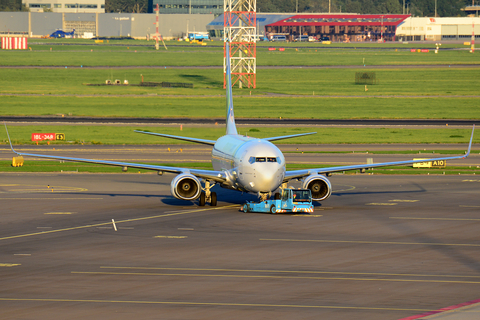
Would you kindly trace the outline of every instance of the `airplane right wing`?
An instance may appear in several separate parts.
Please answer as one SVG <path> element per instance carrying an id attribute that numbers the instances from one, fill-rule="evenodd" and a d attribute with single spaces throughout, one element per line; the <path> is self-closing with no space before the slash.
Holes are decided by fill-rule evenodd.
<path id="1" fill-rule="evenodd" d="M 147 131 L 134 130 L 134 132 L 139 133 L 153 135 L 168 138 L 180 140 L 197 143 L 209 145 L 213 146 L 214 144 L 215 146 L 216 141 L 211 140 L 194 138 L 179 136 L 164 134 L 159 133 L 155 133 Z"/>

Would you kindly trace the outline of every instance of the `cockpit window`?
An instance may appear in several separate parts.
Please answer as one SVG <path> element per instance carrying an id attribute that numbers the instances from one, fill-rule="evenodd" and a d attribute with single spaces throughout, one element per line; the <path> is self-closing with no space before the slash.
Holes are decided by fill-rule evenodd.
<path id="1" fill-rule="evenodd" d="M 253 157 L 253 156 L 249 158 L 248 162 L 251 164 L 255 163 L 256 162 L 262 162 L 260 163 L 266 162 L 273 163 L 280 162 L 280 158 L 278 157 Z"/>

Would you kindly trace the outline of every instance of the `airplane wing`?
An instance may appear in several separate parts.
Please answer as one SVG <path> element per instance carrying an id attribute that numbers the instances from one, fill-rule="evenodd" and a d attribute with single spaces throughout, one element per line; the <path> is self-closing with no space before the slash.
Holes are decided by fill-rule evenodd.
<path id="1" fill-rule="evenodd" d="M 303 136 L 315 134 L 318 132 L 311 132 L 309 133 L 305 133 L 290 135 L 280 136 L 274 137 L 264 138 L 261 140 L 266 140 L 272 142 L 270 141 L 275 141 L 279 140 L 286 139 Z"/>
<path id="2" fill-rule="evenodd" d="M 149 132 L 146 131 L 134 130 L 134 132 L 158 136 L 168 138 L 186 141 L 203 144 L 210 145 L 212 146 L 215 145 L 216 141 L 211 140 L 194 138 L 179 136 L 165 134 Z"/>
<path id="3" fill-rule="evenodd" d="M 178 174 L 183 173 L 189 173 L 197 177 L 215 181 L 221 183 L 226 181 L 226 174 L 222 171 L 192 169 L 175 167 L 154 165 L 152 164 L 145 164 L 125 162 L 102 160 L 79 158 L 58 156 L 37 154 L 17 152 L 13 149 L 6 125 L 5 126 L 10 146 L 14 153 L 21 156 L 28 156 L 40 158 L 60 160 L 98 164 L 131 168 L 144 169 L 165 172 Z"/>
<path id="4" fill-rule="evenodd" d="M 284 182 L 294 179 L 300 179 L 304 177 L 308 176 L 312 174 L 328 174 L 336 172 L 347 171 L 351 170 L 368 169 L 378 167 L 394 166 L 405 165 L 416 163 L 425 162 L 426 160 L 406 160 L 408 161 L 387 162 L 381 163 L 367 164 L 363 164 L 347 166 L 342 166 L 323 168 L 304 169 L 298 170 L 287 171 L 285 175 Z M 446 157 L 434 158 L 428 159 L 428 161 L 452 160 L 457 159 L 465 159 L 470 154 L 473 137 L 475 126 L 473 126 L 471 137 L 469 144 L 468 149 L 464 155 L 460 156 Z"/>

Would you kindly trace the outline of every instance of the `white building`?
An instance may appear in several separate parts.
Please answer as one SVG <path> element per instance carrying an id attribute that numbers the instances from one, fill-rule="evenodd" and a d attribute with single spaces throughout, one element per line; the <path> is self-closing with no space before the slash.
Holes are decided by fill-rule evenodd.
<path id="1" fill-rule="evenodd" d="M 25 6 L 29 8 L 30 12 L 44 12 L 49 11 L 53 12 L 70 13 L 105 13 L 105 0 L 22 0 L 22 2 Z"/>
<path id="2" fill-rule="evenodd" d="M 473 17 L 436 18 L 422 17 L 409 17 L 402 22 L 397 28 L 396 33 L 396 39 L 406 41 L 420 41 L 425 40 L 430 41 L 453 40 L 459 40 L 470 41 L 472 36 L 473 24 L 475 29 L 475 35 L 476 39 L 480 39 L 480 17 L 471 18 Z"/>

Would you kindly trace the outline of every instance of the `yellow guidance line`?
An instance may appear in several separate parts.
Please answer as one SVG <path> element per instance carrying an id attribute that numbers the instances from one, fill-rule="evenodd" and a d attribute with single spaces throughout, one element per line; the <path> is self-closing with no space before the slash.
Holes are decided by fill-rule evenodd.
<path id="1" fill-rule="evenodd" d="M 429 309 L 418 309 L 396 308 L 372 307 L 362 307 L 340 306 L 316 305 L 303 305 L 281 304 L 264 304 L 258 303 L 254 304 L 244 303 L 226 303 L 208 302 L 166 301 L 157 301 L 111 300 L 87 299 L 53 299 L 41 298 L 37 299 L 31 298 L 30 299 L 24 298 L 0 298 L 0 301 L 34 302 L 67 302 L 96 303 L 130 304 L 146 304 L 169 305 L 176 305 L 185 306 L 189 305 L 200 306 L 212 306 L 219 307 L 217 306 L 236 307 L 256 307 L 261 308 L 265 307 L 269 308 L 273 307 L 294 308 L 305 308 L 328 309 L 364 310 L 402 311 L 414 311 L 423 312 L 432 311 Z"/>
<path id="2" fill-rule="evenodd" d="M 450 221 L 480 221 L 480 219 L 470 218 L 431 218 L 413 217 L 390 217 L 390 219 L 409 220 L 425 220 Z"/>
<path id="3" fill-rule="evenodd" d="M 37 232 L 33 233 L 17 235 L 13 236 L 1 237 L 0 240 L 4 240 L 35 236 L 67 231 L 83 229 L 94 227 L 104 226 L 109 225 L 109 227 L 112 223 L 110 220 L 109 222 L 94 224 L 68 228 Z M 211 210 L 215 210 L 238 205 L 229 205 L 231 206 L 217 207 L 213 207 L 209 208 L 192 210 L 175 213 L 166 214 L 146 217 L 128 219 L 124 220 L 114 222 L 117 224 L 121 223 L 139 221 L 160 218 L 185 214 L 192 213 L 207 211 Z"/>
<path id="4" fill-rule="evenodd" d="M 279 279 L 302 280 L 340 281 L 349 281 L 394 282 L 404 282 L 427 283 L 441 283 L 464 284 L 480 284 L 480 281 L 452 280 L 439 280 L 417 279 L 397 279 L 375 278 L 363 278 L 341 277 L 329 277 L 307 276 L 292 276 L 270 275 L 241 275 L 209 274 L 198 274 L 176 273 L 156 273 L 134 272 L 80 272 L 72 271 L 71 274 L 96 275 L 135 276 L 151 276 L 184 277 L 195 277 L 218 278 L 242 278 L 265 279 Z"/>
<path id="5" fill-rule="evenodd" d="M 268 241 L 291 242 L 307 242 L 330 243 L 341 243 L 364 244 L 382 244 L 405 245 L 419 245 L 442 246 L 457 246 L 476 247 L 480 247 L 480 244 L 456 244 L 434 243 L 425 243 L 405 242 L 373 241 L 356 241 L 334 240 L 317 240 L 287 239 L 258 239 L 261 241 Z"/>
<path id="6" fill-rule="evenodd" d="M 135 270 L 164 270 L 187 271 L 195 271 L 199 272 L 203 271 L 224 272 L 238 272 L 261 273 L 273 273 L 296 274 L 325 274 L 358 275 L 392 276 L 421 277 L 435 277 L 468 278 L 480 278 L 480 275 L 447 275 L 425 274 L 407 274 L 385 273 L 352 272 L 328 271 L 319 271 L 281 270 L 275 270 L 267 269 L 263 270 L 257 269 L 237 269 L 203 268 L 189 268 L 155 267 L 144 267 L 100 266 L 100 269 L 112 269 Z"/>

